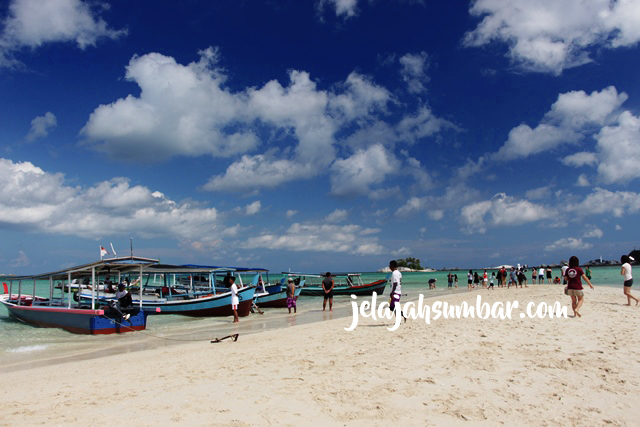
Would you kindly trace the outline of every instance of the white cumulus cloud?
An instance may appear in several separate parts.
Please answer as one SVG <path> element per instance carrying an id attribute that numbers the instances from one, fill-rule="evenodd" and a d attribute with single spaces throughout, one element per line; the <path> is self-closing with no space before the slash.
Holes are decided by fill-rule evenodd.
<path id="1" fill-rule="evenodd" d="M 427 90 L 424 85 L 429 79 L 426 72 L 428 67 L 428 54 L 424 51 L 417 54 L 404 54 L 399 60 L 401 67 L 401 74 L 408 87 L 409 93 L 418 94 Z"/>
<path id="2" fill-rule="evenodd" d="M 510 60 L 527 71 L 544 72 L 559 75 L 565 69 L 575 67 L 591 61 L 589 53 L 600 48 L 612 48 L 635 45 L 640 39 L 640 4 L 634 0 L 621 0 L 617 1 L 603 0 L 516 0 L 511 1 L 479 0 L 472 2 L 470 14 L 482 19 L 475 29 L 466 34 L 464 40 L 465 46 L 483 46 L 495 41 L 508 44 Z"/>
<path id="3" fill-rule="evenodd" d="M 555 214 L 554 210 L 550 208 L 532 203 L 526 200 L 519 200 L 503 193 L 499 193 L 490 200 L 473 203 L 462 208 L 461 213 L 461 219 L 467 232 L 478 232 L 482 233 L 486 232 L 488 226 L 498 227 L 499 226 L 514 226 L 539 221 L 545 219 L 553 218 Z"/>
<path id="4" fill-rule="evenodd" d="M 123 160 L 152 161 L 164 160 L 175 155 L 196 156 L 206 154 L 223 157 L 245 152 L 255 148 L 258 142 L 254 134 L 237 122 L 237 117 L 242 117 L 246 103 L 223 87 L 225 76 L 217 66 L 217 51 L 211 48 L 200 52 L 200 60 L 184 66 L 175 62 L 173 58 L 154 53 L 132 58 L 126 70 L 126 79 L 139 85 L 141 92 L 139 98 L 131 95 L 95 109 L 81 132 L 91 146 L 106 153 L 109 157 Z M 234 131 L 225 131 L 226 126 L 238 125 Z"/>
<path id="5" fill-rule="evenodd" d="M 251 216 L 258 214 L 261 211 L 262 205 L 260 201 L 255 201 L 245 207 L 245 211 L 246 215 Z"/>
<path id="6" fill-rule="evenodd" d="M 317 5 L 318 10 L 322 11 L 326 7 L 331 7 L 335 9 L 336 16 L 345 18 L 349 18 L 357 15 L 358 11 L 357 6 L 358 0 L 318 0 Z"/>
<path id="7" fill-rule="evenodd" d="M 90 187 L 68 186 L 62 174 L 51 174 L 28 162 L 15 163 L 6 159 L 0 159 L 0 227 L 90 238 L 97 238 L 108 235 L 133 234 L 144 237 L 167 237 L 185 241 L 213 235 L 218 223 L 218 214 L 216 208 L 198 208 L 186 203 L 178 203 L 165 197 L 162 193 L 152 191 L 145 186 L 131 186 L 127 178 L 116 178 L 98 183 Z"/>
<path id="8" fill-rule="evenodd" d="M 13 58 L 14 52 L 24 47 L 31 48 L 37 48 L 47 43 L 62 42 L 72 42 L 82 49 L 96 44 L 98 40 L 104 38 L 115 39 L 126 34 L 126 30 L 112 30 L 103 19 L 99 17 L 95 10 L 100 8 L 101 3 L 78 0 L 12 0 L 9 5 L 9 13 L 3 24 L 4 29 L 0 37 L 0 66 L 7 66 L 14 65 L 18 62 Z"/>
<path id="9" fill-rule="evenodd" d="M 373 145 L 367 149 L 357 151 L 354 155 L 349 158 L 336 160 L 331 168 L 331 193 L 338 196 L 365 195 L 368 193 L 371 185 L 382 183 L 387 174 L 397 173 L 400 163 L 393 153 L 389 152 L 381 145 Z"/>
<path id="10" fill-rule="evenodd" d="M 554 149 L 565 144 L 576 144 L 582 140 L 594 130 L 613 122 L 617 119 L 621 105 L 627 100 L 628 96 L 624 93 L 618 93 L 615 87 L 611 86 L 600 91 L 595 91 L 590 94 L 580 91 L 573 91 L 561 94 L 537 126 L 533 128 L 525 124 L 521 124 L 510 131 L 508 139 L 498 152 L 495 157 L 501 160 L 508 160 L 525 157 Z M 585 154 L 580 160 L 587 159 Z"/>
<path id="11" fill-rule="evenodd" d="M 287 250 L 299 252 L 304 251 L 313 251 L 343 253 L 354 253 L 362 255 L 372 255 L 384 253 L 384 248 L 378 242 L 377 238 L 366 234 L 360 225 L 310 224 L 294 223 L 283 234 L 267 233 L 252 237 L 239 244 L 242 248 L 253 249 L 263 248 Z"/>
<path id="12" fill-rule="evenodd" d="M 27 141 L 31 142 L 39 138 L 42 138 L 48 136 L 50 130 L 57 126 L 57 120 L 55 115 L 50 112 L 46 112 L 44 116 L 38 116 L 31 121 L 31 127 L 29 132 L 26 137 Z"/>
<path id="13" fill-rule="evenodd" d="M 342 222 L 346 220 L 348 216 L 348 211 L 344 209 L 337 209 L 325 217 L 324 221 L 328 223 L 337 223 Z"/>
<path id="14" fill-rule="evenodd" d="M 560 239 L 549 245 L 545 246 L 545 251 L 568 250 L 580 250 L 589 249 L 593 247 L 593 245 L 585 242 L 580 238 L 569 237 Z"/>
<path id="15" fill-rule="evenodd" d="M 634 115 L 625 110 L 620 116 L 617 124 L 605 127 L 600 131 L 596 138 L 598 142 L 597 147 L 600 162 L 597 169 L 599 177 L 606 183 L 627 183 L 634 179 L 640 177 L 640 117 Z"/>

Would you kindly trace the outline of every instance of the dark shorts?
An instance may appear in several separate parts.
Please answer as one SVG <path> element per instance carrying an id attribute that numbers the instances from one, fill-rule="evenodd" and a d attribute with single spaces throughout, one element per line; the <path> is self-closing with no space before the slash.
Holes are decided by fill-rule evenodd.
<path id="1" fill-rule="evenodd" d="M 329 292 L 324 294 L 324 298 L 325 300 L 331 298 L 333 298 L 333 291 L 331 291 Z"/>
<path id="2" fill-rule="evenodd" d="M 633 283 L 633 279 L 629 279 L 624 282 L 624 287 L 631 287 Z"/>
<path id="3" fill-rule="evenodd" d="M 399 294 L 393 293 L 395 294 L 391 294 L 390 299 L 390 310 L 394 310 L 396 303 L 398 303 L 400 301 L 401 295 Z"/>
<path id="4" fill-rule="evenodd" d="M 468 281 L 468 284 L 472 284 L 473 282 L 472 278 L 471 280 L 470 278 Z"/>
<path id="5" fill-rule="evenodd" d="M 551 272 L 547 272 L 546 275 L 547 279 L 551 279 L 552 278 L 552 274 Z"/>

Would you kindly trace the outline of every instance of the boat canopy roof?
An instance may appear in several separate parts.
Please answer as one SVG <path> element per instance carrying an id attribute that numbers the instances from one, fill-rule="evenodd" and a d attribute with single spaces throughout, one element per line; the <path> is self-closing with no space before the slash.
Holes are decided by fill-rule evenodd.
<path id="1" fill-rule="evenodd" d="M 224 266 L 210 266 L 202 265 L 189 264 L 185 265 L 182 265 L 182 267 L 192 268 L 196 268 L 214 270 L 221 270 L 221 271 L 225 270 L 239 272 L 268 272 L 269 270 L 265 268 L 259 267 L 246 267 Z"/>
<path id="2" fill-rule="evenodd" d="M 287 275 L 295 276 L 316 277 L 325 277 L 326 273 L 311 273 L 291 272 L 282 272 L 282 274 Z M 340 273 L 331 273 L 331 277 L 354 277 L 361 276 L 361 273 L 348 273 L 342 272 Z"/>
<path id="3" fill-rule="evenodd" d="M 67 278 L 71 273 L 71 277 L 85 276 L 94 269 L 99 273 L 133 272 L 138 271 L 142 268 L 159 263 L 159 260 L 134 256 L 129 256 L 125 257 L 115 257 L 77 266 L 72 267 L 62 270 L 40 274 L 19 276 L 13 276 L 7 279 L 15 281 L 18 280 L 39 279 L 52 277 L 55 278 Z"/>
<path id="4" fill-rule="evenodd" d="M 236 269 L 229 267 L 212 267 L 189 265 L 180 265 L 158 264 L 143 267 L 143 273 L 158 274 L 200 274 L 219 273 L 234 272 Z"/>
<path id="5" fill-rule="evenodd" d="M 102 260 L 57 271 L 32 275 L 14 276 L 6 277 L 6 280 L 14 281 L 21 280 L 46 279 L 51 278 L 59 280 L 65 280 L 70 276 L 73 278 L 85 277 L 91 274 L 94 268 L 97 275 L 104 274 L 133 273 L 160 274 L 208 274 L 214 272 L 219 272 L 223 273 L 236 271 L 232 268 L 226 267 L 213 267 L 189 265 L 190 266 L 178 265 L 160 264 L 159 260 L 155 259 L 132 256 L 126 257 L 116 257 Z"/>

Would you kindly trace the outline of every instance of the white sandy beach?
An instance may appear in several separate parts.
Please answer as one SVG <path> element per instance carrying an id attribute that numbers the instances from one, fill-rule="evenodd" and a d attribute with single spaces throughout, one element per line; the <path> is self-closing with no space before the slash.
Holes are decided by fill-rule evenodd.
<path id="1" fill-rule="evenodd" d="M 187 344 L 0 374 L 2 384 L 0 425 L 167 425 L 349 425 L 492 426 L 496 425 L 543 426 L 640 426 L 640 346 L 637 338 L 640 325 L 640 307 L 627 307 L 621 289 L 598 287 L 586 293 L 581 318 L 521 319 L 517 309 L 513 320 L 439 319 L 427 324 L 421 320 L 410 320 L 393 333 L 385 328 L 392 323 L 363 319 L 353 332 L 346 332 L 351 317 L 243 336 L 236 342 Z M 531 286 L 525 289 L 480 290 L 436 299 L 457 305 L 465 300 L 474 305 L 479 292 L 487 303 L 519 300 L 521 308 L 529 302 L 570 303 L 561 286 Z"/>

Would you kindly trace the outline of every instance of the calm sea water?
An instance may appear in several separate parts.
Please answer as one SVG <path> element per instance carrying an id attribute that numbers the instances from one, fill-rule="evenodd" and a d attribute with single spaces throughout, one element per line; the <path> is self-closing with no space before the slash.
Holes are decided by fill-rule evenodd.
<path id="1" fill-rule="evenodd" d="M 239 332 L 244 340 L 246 335 L 266 330 L 283 329 L 289 326 L 351 316 L 351 297 L 343 296 L 334 298 L 334 312 L 322 311 L 323 298 L 302 296 L 298 299 L 298 314 L 289 316 L 287 309 L 264 309 L 264 315 L 254 314 L 241 319 L 240 324 L 231 324 L 231 318 L 193 318 L 177 315 L 161 315 L 149 316 L 146 331 L 119 335 L 93 336 L 76 335 L 57 329 L 32 327 L 10 317 L 5 307 L 0 305 L 0 371 L 5 371 L 67 361 L 71 359 L 94 358 L 100 356 L 195 341 L 208 340 Z M 422 293 L 426 297 L 435 297 L 457 292 L 466 292 L 466 277 L 468 270 L 457 270 L 460 289 L 447 289 L 447 270 L 428 273 L 403 273 L 403 293 L 413 298 Z M 597 286 L 622 286 L 620 267 L 592 267 L 592 282 Z M 362 281 L 366 283 L 386 277 L 387 273 L 362 273 Z M 36 283 L 36 294 L 49 297 L 49 285 L 47 281 Z M 427 281 L 431 278 L 437 279 L 437 290 L 428 290 Z M 33 283 L 23 284 L 23 293 L 33 293 Z M 279 280 L 280 275 L 270 275 L 270 281 Z M 558 268 L 553 273 L 554 277 L 561 274 Z M 526 274 L 530 284 L 531 271 Z M 13 292 L 17 294 L 17 286 L 15 282 Z M 480 276 L 484 270 L 477 270 Z M 385 296 L 390 291 L 386 287 Z"/>

